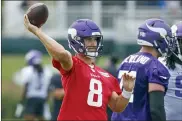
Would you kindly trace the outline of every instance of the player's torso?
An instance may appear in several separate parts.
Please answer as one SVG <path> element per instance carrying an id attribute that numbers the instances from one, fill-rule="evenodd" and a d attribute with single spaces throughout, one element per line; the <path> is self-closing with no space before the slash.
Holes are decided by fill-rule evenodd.
<path id="1" fill-rule="evenodd" d="M 30 73 L 26 75 L 29 76 L 28 81 L 27 79 L 28 84 L 26 96 L 28 98 L 36 97 L 39 98 L 43 98 L 45 99 L 47 97 L 48 93 L 48 89 L 49 81 L 51 76 L 49 72 L 45 69 L 44 69 L 42 74 L 40 76 L 38 73 L 34 68 L 28 68 L 31 70 L 29 71 Z"/>
<path id="2" fill-rule="evenodd" d="M 129 102 L 130 102 L 127 107 L 123 112 L 119 114 L 115 113 L 112 115 L 112 119 L 115 120 L 150 120 L 149 110 L 148 91 L 148 85 L 147 68 L 151 67 L 150 66 L 151 62 L 154 58 L 149 54 L 146 54 L 139 53 L 132 55 L 125 59 L 124 61 L 119 68 L 118 77 L 120 79 L 123 72 L 128 72 L 129 70 L 131 74 L 135 77 L 136 77 L 134 91 L 132 96 L 131 97 Z M 122 87 L 122 83 L 120 83 L 120 87 Z"/>
<path id="3" fill-rule="evenodd" d="M 169 80 L 169 83 L 167 92 L 165 96 L 165 102 L 166 118 L 168 120 L 182 120 L 182 114 L 181 116 L 182 112 L 182 65 L 176 64 L 176 68 L 173 70 L 169 69 L 169 72 L 171 76 Z"/>
<path id="4" fill-rule="evenodd" d="M 102 71 L 97 67 L 92 68 L 84 63 L 79 61 L 80 62 L 76 63 L 74 68 L 70 74 L 71 75 L 62 78 L 64 83 L 63 82 L 63 86 L 65 90 L 66 95 L 64 98 L 61 110 L 62 116 L 71 115 L 77 117 L 65 117 L 61 119 L 67 119 L 71 118 L 76 119 L 93 119 L 93 120 L 97 119 L 104 120 L 102 119 L 107 119 L 107 117 L 106 113 L 105 113 L 108 102 L 111 95 L 111 87 L 110 87 L 112 84 L 109 79 L 111 78 L 108 73 L 106 73 Z M 65 112 L 70 112 L 68 113 Z"/>
<path id="5" fill-rule="evenodd" d="M 170 96 L 174 98 L 182 100 L 182 65 L 180 65 L 176 64 L 176 66 L 175 70 L 169 70 L 169 72 L 171 76 L 169 80 L 168 90 L 167 91 L 166 96 Z"/>

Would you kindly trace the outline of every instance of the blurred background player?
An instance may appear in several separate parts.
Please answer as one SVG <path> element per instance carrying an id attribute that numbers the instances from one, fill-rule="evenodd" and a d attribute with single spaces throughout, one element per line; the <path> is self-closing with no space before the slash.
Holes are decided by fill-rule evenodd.
<path id="1" fill-rule="evenodd" d="M 106 67 L 108 67 L 104 69 L 116 78 L 117 78 L 117 64 L 119 60 L 119 58 L 115 55 L 114 54 L 110 57 L 109 58 L 109 59 L 107 63 L 105 64 L 107 64 Z M 108 120 L 111 120 L 112 111 L 108 106 L 107 109 Z"/>
<path id="2" fill-rule="evenodd" d="M 81 19 L 77 20 L 69 27 L 68 32 L 68 43 L 71 48 L 76 52 L 76 56 L 72 56 L 70 52 L 66 50 L 63 46 L 47 35 L 40 29 L 30 23 L 28 19 L 27 15 L 24 15 L 24 24 L 27 29 L 40 39 L 40 40 L 47 50 L 50 55 L 53 59 L 52 62 L 54 67 L 59 70 L 62 77 L 62 82 L 64 89 L 65 93 L 63 101 L 57 120 L 103 120 L 107 120 L 106 109 L 108 104 L 113 111 L 123 111 L 127 105 L 133 89 L 134 83 L 134 78 L 125 74 L 123 75 L 124 89 L 121 93 L 117 79 L 105 71 L 94 64 L 96 58 L 100 53 L 102 49 L 102 43 L 103 41 L 102 34 L 99 28 L 92 20 L 86 19 Z"/>
<path id="3" fill-rule="evenodd" d="M 51 120 L 53 121 L 56 121 L 57 119 L 57 115 L 58 117 L 59 112 L 62 102 L 64 95 L 64 91 L 61 81 L 61 77 L 59 73 L 56 73 L 52 76 L 50 84 L 49 89 L 52 94 L 51 94 L 53 98 L 53 107 L 51 118 L 52 116 Z"/>
<path id="4" fill-rule="evenodd" d="M 117 64 L 119 60 L 119 58 L 115 55 L 111 55 L 111 57 L 109 57 L 107 68 L 105 70 L 107 71 L 112 75 L 117 78 Z"/>
<path id="5" fill-rule="evenodd" d="M 167 91 L 164 99 L 165 103 L 166 119 L 169 120 L 182 120 L 182 99 L 182 22 L 177 22 L 179 23 L 175 24 L 171 27 L 173 35 L 176 41 L 177 45 L 174 52 L 171 56 L 169 56 L 165 59 L 166 58 L 161 58 L 159 59 L 167 68 L 171 76 L 169 80 L 168 90 Z"/>
<path id="6" fill-rule="evenodd" d="M 15 74 L 14 81 L 15 83 L 19 83 L 20 85 L 24 85 L 24 88 L 21 101 L 20 102 L 17 106 L 17 108 L 15 114 L 16 117 L 20 117 L 22 111 L 23 109 L 23 118 L 26 120 L 33 120 L 38 119 L 42 120 L 46 119 L 50 119 L 50 111 L 48 106 L 47 108 L 46 102 L 48 98 L 48 88 L 50 81 L 51 76 L 52 74 L 49 69 L 43 67 L 42 62 L 42 54 L 40 51 L 36 50 L 31 50 L 26 54 L 25 58 L 26 62 L 27 65 L 18 72 Z M 46 116 L 44 114 L 45 112 Z"/>
<path id="7" fill-rule="evenodd" d="M 126 108 L 122 113 L 112 113 L 112 120 L 150 120 L 154 121 L 156 120 L 161 121 L 165 121 L 166 119 L 164 107 L 164 96 L 166 92 L 170 75 L 168 71 L 157 59 L 158 57 L 167 55 L 170 51 L 170 47 L 172 47 L 167 44 L 172 42 L 172 33 L 170 28 L 163 20 L 159 19 L 147 19 L 138 29 L 138 36 L 137 43 L 142 46 L 139 52 L 136 53 L 129 56 L 124 60 L 120 66 L 119 71 L 118 78 L 120 79 L 122 74 L 126 72 L 130 72 L 136 78 L 134 90 L 129 102 L 130 102 Z M 122 81 L 119 86 L 122 88 Z"/>

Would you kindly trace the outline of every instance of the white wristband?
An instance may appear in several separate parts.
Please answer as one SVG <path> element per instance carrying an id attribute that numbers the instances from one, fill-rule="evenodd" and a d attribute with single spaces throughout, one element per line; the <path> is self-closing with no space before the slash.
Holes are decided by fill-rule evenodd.
<path id="1" fill-rule="evenodd" d="M 131 96 L 133 92 L 134 91 L 130 92 L 126 91 L 123 87 L 122 95 L 124 98 L 129 99 L 130 99 Z"/>

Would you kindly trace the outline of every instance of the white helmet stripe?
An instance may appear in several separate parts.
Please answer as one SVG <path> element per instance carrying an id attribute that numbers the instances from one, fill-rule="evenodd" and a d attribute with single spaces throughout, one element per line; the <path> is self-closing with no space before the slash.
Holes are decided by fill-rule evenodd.
<path id="1" fill-rule="evenodd" d="M 163 28 L 157 28 L 149 26 L 146 22 L 146 25 L 151 31 L 159 33 L 164 39 L 167 34 L 167 31 Z"/>

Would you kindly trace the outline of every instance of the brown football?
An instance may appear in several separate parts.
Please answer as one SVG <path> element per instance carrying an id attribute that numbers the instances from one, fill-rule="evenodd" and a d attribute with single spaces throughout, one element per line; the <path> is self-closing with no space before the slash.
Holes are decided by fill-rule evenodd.
<path id="1" fill-rule="evenodd" d="M 40 28 L 47 20 L 48 16 L 49 12 L 48 14 L 48 9 L 46 5 L 43 3 L 38 3 L 34 4 L 28 9 L 26 13 L 29 19 L 30 23 Z"/>

